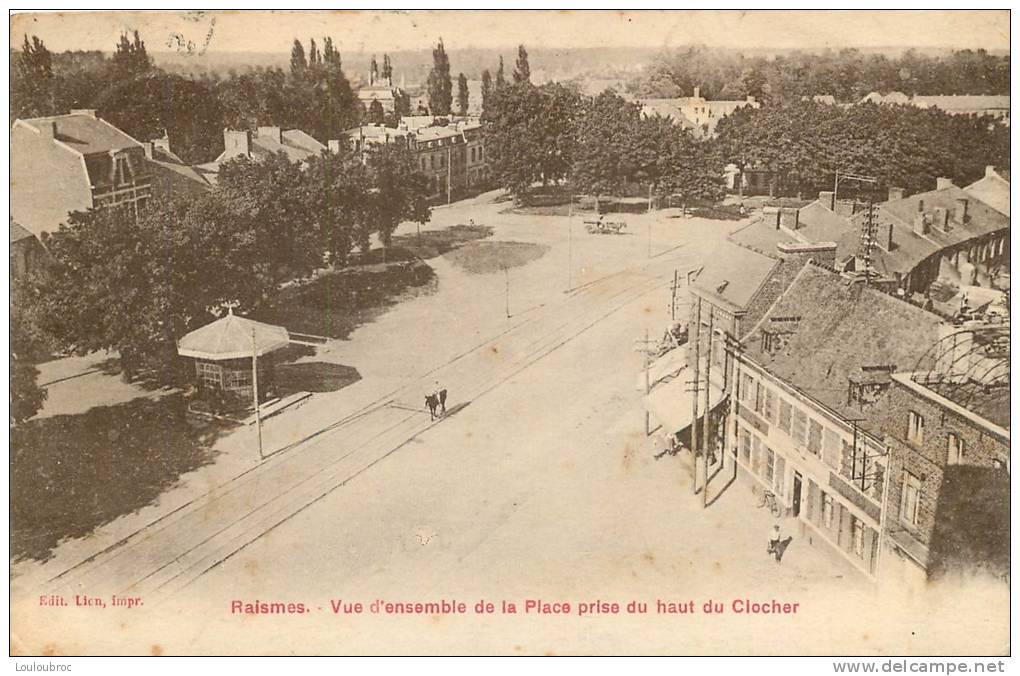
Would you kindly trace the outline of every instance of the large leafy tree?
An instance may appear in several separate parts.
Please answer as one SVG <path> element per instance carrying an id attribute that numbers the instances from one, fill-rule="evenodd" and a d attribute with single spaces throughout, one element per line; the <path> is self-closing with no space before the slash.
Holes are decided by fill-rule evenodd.
<path id="1" fill-rule="evenodd" d="M 223 111 L 211 83 L 191 79 L 157 70 L 152 70 L 114 84 L 97 98 L 96 103 L 101 116 L 136 139 L 148 140 L 168 135 L 171 147 L 185 162 L 198 163 L 213 160 L 222 150 Z"/>
<path id="2" fill-rule="evenodd" d="M 153 221 L 136 219 L 133 211 L 126 208 L 107 208 L 74 213 L 45 242 L 56 263 L 41 288 L 41 299 L 45 306 L 49 332 L 64 342 L 74 353 L 83 354 L 102 349 L 113 349 L 119 351 L 123 374 L 128 378 L 148 362 L 171 364 L 174 329 L 184 323 L 190 313 L 178 305 L 181 294 L 172 293 L 172 280 L 195 268 L 196 262 L 175 246 L 180 240 L 171 227 L 153 227 Z"/>
<path id="3" fill-rule="evenodd" d="M 130 38 L 127 33 L 122 33 L 113 55 L 111 64 L 114 72 L 114 79 L 130 79 L 146 73 L 153 68 L 153 62 L 147 53 L 144 41 L 140 37 L 139 33 L 136 29 Z"/>
<path id="4" fill-rule="evenodd" d="M 427 201 L 428 191 L 427 178 L 418 172 L 415 158 L 407 147 L 397 144 L 373 146 L 368 157 L 368 165 L 370 181 L 369 197 L 371 222 L 381 241 L 385 246 L 389 246 L 393 232 L 402 221 L 412 221 L 424 224 L 430 219 L 431 210 Z"/>
<path id="5" fill-rule="evenodd" d="M 20 55 L 12 52 L 10 116 L 12 120 L 21 117 L 32 117 L 53 114 L 56 108 L 56 94 L 52 55 L 38 37 L 25 35 Z"/>
<path id="6" fill-rule="evenodd" d="M 46 389 L 38 385 L 39 370 L 36 366 L 36 360 L 47 355 L 49 336 L 41 335 L 37 317 L 33 316 L 39 309 L 32 280 L 16 279 L 11 284 L 10 327 L 10 423 L 15 425 L 37 414 L 46 400 Z"/>
<path id="7" fill-rule="evenodd" d="M 536 87 L 526 82 L 499 87 L 490 95 L 491 103 L 484 113 L 486 149 L 495 178 L 505 189 L 518 196 L 526 194 L 534 182 L 547 183 L 565 178 L 569 175 L 576 147 L 576 123 L 581 111 L 581 97 L 574 91 L 556 83 Z"/>
<path id="8" fill-rule="evenodd" d="M 834 172 L 862 174 L 877 177 L 880 189 L 896 186 L 915 192 L 931 189 L 937 177 L 951 177 L 961 186 L 980 177 L 986 164 L 1009 166 L 1009 154 L 1006 148 L 1007 128 L 986 117 L 949 115 L 937 109 L 923 109 L 913 106 L 862 104 L 844 108 L 805 101 L 795 101 L 756 109 L 744 108 L 720 121 L 717 128 L 719 152 L 723 158 L 739 167 L 769 171 L 774 187 L 782 192 L 810 194 L 831 187 Z"/>
<path id="9" fill-rule="evenodd" d="M 856 49 L 792 52 L 771 56 L 751 56 L 723 49 L 694 46 L 665 51 L 649 69 L 647 76 L 633 83 L 633 93 L 643 97 L 690 96 L 694 87 L 700 87 L 702 95 L 710 99 L 740 99 L 749 94 L 769 103 L 791 102 L 818 94 L 828 94 L 845 103 L 856 102 L 872 91 L 882 92 L 900 91 L 908 95 L 1009 94 L 1009 55 L 993 55 L 982 49 L 925 55 L 909 49 L 898 57 L 864 53 Z"/>
<path id="10" fill-rule="evenodd" d="M 221 106 L 224 126 L 231 129 L 253 129 L 260 125 L 276 124 L 286 128 L 293 126 L 294 115 L 291 109 L 293 102 L 287 98 L 287 77 L 283 70 L 260 67 L 240 74 L 235 73 L 216 85 L 216 94 Z"/>
<path id="11" fill-rule="evenodd" d="M 256 161 L 242 156 L 223 164 L 219 173 L 219 195 L 229 203 L 233 212 L 242 214 L 251 227 L 248 237 L 252 238 L 249 263 L 260 279 L 259 286 L 267 296 L 281 281 L 306 275 L 322 263 L 322 247 L 315 228 L 315 219 L 310 206 L 308 181 L 300 165 L 290 161 L 284 153 L 276 153 Z"/>
<path id="12" fill-rule="evenodd" d="M 325 255 L 325 262 L 337 266 L 344 265 L 355 245 L 369 246 L 371 230 L 369 196 L 369 177 L 367 168 L 358 154 L 353 153 L 347 145 L 342 144 L 339 152 L 325 153 L 309 160 L 304 173 L 309 186 L 309 203 L 313 225 L 320 247 Z"/>
<path id="13" fill-rule="evenodd" d="M 640 106 L 625 101 L 611 90 L 607 90 L 585 103 L 583 114 L 579 117 L 577 127 L 577 144 L 573 155 L 572 182 L 576 190 L 593 194 L 622 194 L 628 184 L 638 179 L 636 174 L 641 164 L 650 165 L 650 161 L 637 154 L 633 145 L 634 129 L 640 120 Z"/>
<path id="14" fill-rule="evenodd" d="M 443 116 L 451 114 L 452 102 L 452 84 L 449 59 L 441 38 L 433 50 L 433 66 L 428 76 L 427 83 L 427 90 L 430 112 L 433 116 Z"/>
<path id="15" fill-rule="evenodd" d="M 283 112 L 283 119 L 272 120 L 281 126 L 295 127 L 307 132 L 321 142 L 339 138 L 342 132 L 359 124 L 362 116 L 362 108 L 343 70 L 341 57 L 331 38 L 325 37 L 321 54 L 314 42 L 310 40 L 309 57 L 303 66 L 304 49 L 298 50 L 300 42 L 296 40 L 292 58 L 291 75 L 284 87 L 284 99 L 287 103 Z"/>

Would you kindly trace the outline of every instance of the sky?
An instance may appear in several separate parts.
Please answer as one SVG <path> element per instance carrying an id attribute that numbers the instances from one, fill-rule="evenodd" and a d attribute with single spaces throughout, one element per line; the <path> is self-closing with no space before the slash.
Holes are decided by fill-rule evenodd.
<path id="1" fill-rule="evenodd" d="M 674 47 L 691 44 L 752 49 L 872 47 L 961 48 L 1009 50 L 1009 10 L 975 11 L 792 11 L 786 10 L 628 11 L 478 11 L 456 10 L 430 11 L 215 11 L 205 12 L 72 12 L 13 14 L 11 21 L 12 46 L 20 45 L 25 33 L 38 35 L 52 52 L 73 49 L 98 49 L 111 52 L 121 31 L 138 29 L 150 52 L 174 50 L 190 42 L 211 51 L 288 52 L 294 37 L 332 36 L 341 52 L 384 51 L 429 48 L 442 36 L 448 49 L 513 47 L 520 43 L 536 48 L 619 47 Z"/>

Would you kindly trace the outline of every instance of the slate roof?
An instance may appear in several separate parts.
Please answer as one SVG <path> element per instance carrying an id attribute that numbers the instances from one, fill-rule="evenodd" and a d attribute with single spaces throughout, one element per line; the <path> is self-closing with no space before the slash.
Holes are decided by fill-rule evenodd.
<path id="1" fill-rule="evenodd" d="M 730 234 L 730 240 L 771 256 L 777 256 L 777 244 L 785 242 L 797 242 L 810 243 L 833 242 L 839 243 L 841 239 L 847 239 L 843 248 L 851 255 L 857 251 L 850 249 L 847 234 L 852 232 L 854 238 L 859 238 L 859 229 L 849 220 L 829 210 L 816 200 L 799 209 L 797 234 L 791 234 L 788 230 L 776 228 L 772 223 L 759 219 Z M 843 253 L 837 246 L 837 260 L 843 257 Z"/>
<path id="2" fill-rule="evenodd" d="M 36 237 L 36 236 L 12 219 L 10 221 L 10 243 L 12 244 L 27 239 Z"/>
<path id="3" fill-rule="evenodd" d="M 795 280 L 744 340 L 745 354 L 773 374 L 830 408 L 848 417 L 867 417 L 867 413 L 848 403 L 849 378 L 863 374 L 862 367 L 889 366 L 898 371 L 912 370 L 938 337 L 939 317 L 858 282 L 854 282 L 809 263 L 798 274 Z M 786 328 L 795 327 L 787 344 L 772 356 L 763 350 L 761 334 L 772 326 L 774 318 Z M 876 425 L 881 421 L 869 419 L 869 424 Z"/>
<path id="4" fill-rule="evenodd" d="M 85 155 L 142 146 L 139 142 L 107 122 L 86 113 L 73 113 L 73 114 L 25 119 L 19 121 L 39 131 L 44 124 L 55 124 L 55 140 L 56 140 Z"/>
<path id="5" fill-rule="evenodd" d="M 873 251 L 873 265 L 882 275 L 905 274 L 927 258 L 940 250 L 982 235 L 1009 227 L 1009 217 L 957 186 L 943 188 L 876 205 L 875 215 L 879 236 L 891 226 L 893 230 L 893 246 L 888 250 L 878 245 Z M 867 213 L 861 211 L 848 218 L 838 215 L 816 201 L 799 210 L 799 226 L 794 234 L 762 220 L 758 220 L 732 233 L 729 237 L 731 241 L 771 256 L 776 256 L 778 243 L 802 241 L 809 243 L 833 242 L 837 243 L 836 260 L 841 261 L 859 253 L 861 232 Z M 936 206 L 946 209 L 950 216 L 950 227 L 947 232 L 932 226 L 927 234 L 919 235 L 914 231 L 913 220 L 922 199 L 925 212 L 930 214 Z M 968 220 L 963 225 L 952 220 L 958 198 L 968 198 Z M 1008 182 L 1003 181 L 1007 191 L 1005 195 L 1008 203 Z"/>
<path id="6" fill-rule="evenodd" d="M 991 170 L 981 179 L 964 188 L 965 192 L 1006 216 L 1010 217 L 1010 183 L 1007 170 L 1004 177 L 1000 171 Z"/>
<path id="7" fill-rule="evenodd" d="M 709 258 L 704 267 L 691 284 L 707 296 L 720 300 L 735 309 L 744 309 L 771 273 L 778 266 L 778 260 L 748 248 L 729 242 L 721 242 Z"/>
<path id="8" fill-rule="evenodd" d="M 158 169 L 157 170 L 169 172 L 176 175 L 194 182 L 198 185 L 206 187 L 210 186 L 210 183 L 205 176 L 193 167 L 186 164 L 174 153 L 164 148 L 154 147 L 151 158 L 147 160 Z"/>

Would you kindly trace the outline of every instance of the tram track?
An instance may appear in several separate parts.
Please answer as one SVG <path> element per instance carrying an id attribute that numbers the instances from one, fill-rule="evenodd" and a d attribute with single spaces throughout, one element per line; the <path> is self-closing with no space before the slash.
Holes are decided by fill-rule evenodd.
<path id="1" fill-rule="evenodd" d="M 459 400 L 472 403 L 617 311 L 664 283 L 662 273 L 647 275 L 646 270 L 661 263 L 661 259 L 614 274 L 574 292 L 561 308 L 568 310 L 566 318 L 540 312 L 435 367 L 341 419 L 274 453 L 267 461 L 244 472 L 92 556 L 49 578 L 55 592 L 94 591 L 113 582 L 117 595 L 130 594 L 161 598 L 187 586 L 251 544 L 408 444 L 440 421 L 422 423 L 422 414 L 401 400 L 418 395 L 433 375 L 456 367 L 456 374 L 444 379 Z M 472 368 L 464 360 L 489 359 L 490 349 L 495 346 L 506 356 L 495 369 Z M 348 433 L 341 456 L 329 454 L 335 447 L 325 444 L 341 431 Z M 260 501 L 259 488 L 274 483 L 282 484 Z M 554 322 L 536 337 L 531 333 L 537 323 Z M 291 481 L 280 481 L 281 474 L 292 473 Z M 168 559 L 167 549 L 181 552 Z M 210 534 L 208 527 L 210 521 L 218 521 Z M 302 452 L 295 456 L 291 451 L 300 448 Z"/>

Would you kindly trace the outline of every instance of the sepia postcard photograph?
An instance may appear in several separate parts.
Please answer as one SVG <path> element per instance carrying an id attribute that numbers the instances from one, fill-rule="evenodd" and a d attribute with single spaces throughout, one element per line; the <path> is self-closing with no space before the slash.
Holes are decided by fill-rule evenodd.
<path id="1" fill-rule="evenodd" d="M 59 671 L 77 656 L 466 656 L 614 655 L 830 657 L 824 671 L 946 672 L 938 657 L 974 657 L 963 671 L 996 673 L 1010 654 L 1010 10 L 326 10 L 9 11 L 9 648 L 21 671 Z"/>

